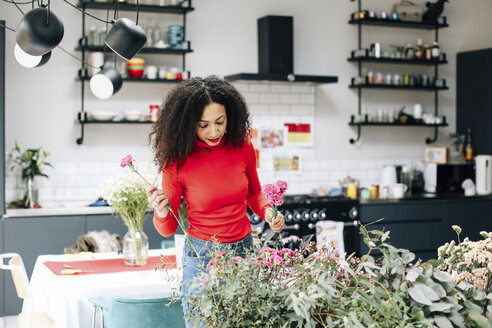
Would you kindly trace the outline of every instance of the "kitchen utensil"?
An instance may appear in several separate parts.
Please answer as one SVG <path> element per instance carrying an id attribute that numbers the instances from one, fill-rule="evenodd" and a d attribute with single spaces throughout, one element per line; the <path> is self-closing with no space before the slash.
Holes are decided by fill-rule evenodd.
<path id="1" fill-rule="evenodd" d="M 138 121 L 141 117 L 141 111 L 139 110 L 128 110 L 124 112 L 124 116 L 125 120 L 132 121 Z"/>
<path id="2" fill-rule="evenodd" d="M 117 112 L 111 111 L 93 111 L 95 112 L 90 112 L 90 117 L 95 120 L 100 121 L 112 120 L 117 114 Z"/>
<path id="3" fill-rule="evenodd" d="M 398 183 L 393 185 L 391 191 L 393 199 L 394 198 L 399 199 L 403 198 L 405 193 L 408 189 L 407 185 L 402 183 Z"/>
<path id="4" fill-rule="evenodd" d="M 347 190 L 346 194 L 347 198 L 356 199 L 357 199 L 357 184 L 353 183 L 349 183 L 347 186 Z"/>
<path id="5" fill-rule="evenodd" d="M 475 155 L 476 170 L 476 174 L 475 178 L 476 184 L 476 190 L 477 194 L 481 195 L 492 194 L 492 155 Z"/>
<path id="6" fill-rule="evenodd" d="M 370 48 L 371 56 L 375 57 L 376 58 L 380 58 L 381 56 L 381 43 L 377 42 L 372 44 L 371 43 Z"/>
<path id="7" fill-rule="evenodd" d="M 381 172 L 381 180 L 380 184 L 381 188 L 386 187 L 390 188 L 397 183 L 397 177 L 396 166 L 394 165 L 388 165 L 384 166 Z"/>

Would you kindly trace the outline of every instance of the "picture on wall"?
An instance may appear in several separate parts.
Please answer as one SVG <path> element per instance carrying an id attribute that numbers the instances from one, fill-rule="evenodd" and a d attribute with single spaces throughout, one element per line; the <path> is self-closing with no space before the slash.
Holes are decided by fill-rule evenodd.
<path id="1" fill-rule="evenodd" d="M 274 168 L 274 172 L 301 172 L 301 157 L 299 153 L 290 153 L 274 154 L 273 159 Z"/>
<path id="2" fill-rule="evenodd" d="M 285 142 L 286 146 L 296 146 L 311 147 L 313 146 L 312 123 L 289 123 L 285 122 L 284 125 Z"/>
<path id="3" fill-rule="evenodd" d="M 284 130 L 281 128 L 261 128 L 260 130 L 261 148 L 274 148 L 283 147 L 284 145 Z"/>
<path id="4" fill-rule="evenodd" d="M 250 139 L 255 151 L 256 161 L 256 168 L 259 169 L 260 167 L 260 153 L 259 146 L 258 129 L 254 128 L 250 130 Z"/>

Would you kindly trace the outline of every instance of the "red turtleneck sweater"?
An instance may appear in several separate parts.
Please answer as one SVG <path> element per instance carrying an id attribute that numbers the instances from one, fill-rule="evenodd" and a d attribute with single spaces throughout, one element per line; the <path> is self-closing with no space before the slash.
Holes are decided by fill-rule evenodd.
<path id="1" fill-rule="evenodd" d="M 182 167 L 177 172 L 175 166 L 163 169 L 162 186 L 166 196 L 170 201 L 171 207 L 177 216 L 182 194 L 187 204 L 189 226 L 188 233 L 195 238 L 203 240 L 209 240 L 215 236 L 219 242 L 225 243 L 236 242 L 246 237 L 251 231 L 251 226 L 246 213 L 246 203 L 258 215 L 264 220 L 265 208 L 270 205 L 262 194 L 256 168 L 256 160 L 253 145 L 248 141 L 242 146 L 234 148 L 230 140 L 225 136 L 217 146 L 210 146 L 199 140 L 195 141 L 194 148 Z M 154 211 L 153 223 L 160 234 L 164 236 L 171 236 L 177 229 L 177 222 L 170 212 L 166 218 L 159 217 Z"/>

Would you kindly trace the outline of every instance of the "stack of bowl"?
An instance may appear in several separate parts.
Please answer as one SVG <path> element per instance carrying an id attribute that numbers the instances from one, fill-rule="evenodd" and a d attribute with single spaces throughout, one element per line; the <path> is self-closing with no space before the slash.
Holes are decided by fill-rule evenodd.
<path id="1" fill-rule="evenodd" d="M 173 49 L 180 49 L 182 48 L 183 36 L 183 26 L 179 25 L 169 25 L 168 28 L 168 32 L 170 48 Z"/>
<path id="2" fill-rule="evenodd" d="M 141 58 L 133 58 L 127 61 L 127 71 L 129 76 L 133 78 L 140 78 L 144 75 L 144 70 L 145 60 Z"/>

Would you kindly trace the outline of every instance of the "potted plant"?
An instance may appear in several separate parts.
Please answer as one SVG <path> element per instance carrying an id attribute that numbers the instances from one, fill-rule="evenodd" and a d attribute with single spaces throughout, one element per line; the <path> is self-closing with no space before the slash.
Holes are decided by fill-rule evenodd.
<path id="1" fill-rule="evenodd" d="M 44 160 L 50 155 L 50 152 L 46 152 L 41 148 L 21 150 L 18 141 L 15 141 L 15 146 L 11 151 L 8 157 L 11 162 L 11 171 L 18 167 L 21 168 L 21 176 L 27 187 L 26 189 L 26 193 L 23 199 L 11 202 L 8 206 L 11 208 L 39 208 L 40 206 L 38 202 L 38 192 L 35 181 L 35 177 L 39 176 L 48 178 L 48 175 L 43 172 L 46 166 L 53 166 Z"/>

